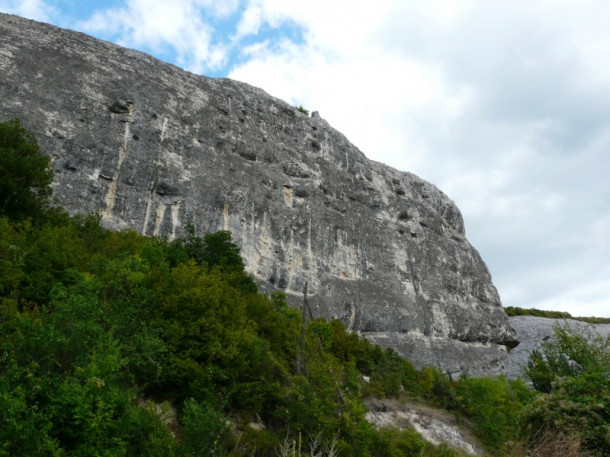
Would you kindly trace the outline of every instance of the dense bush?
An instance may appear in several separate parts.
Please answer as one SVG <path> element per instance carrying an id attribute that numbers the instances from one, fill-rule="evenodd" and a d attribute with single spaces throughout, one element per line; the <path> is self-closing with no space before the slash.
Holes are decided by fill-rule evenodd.
<path id="1" fill-rule="evenodd" d="M 525 409 L 522 426 L 526 437 L 535 444 L 540 430 L 545 430 L 566 436 L 572 436 L 575 432 L 579 434 L 585 448 L 595 455 L 603 456 L 610 455 L 610 367 L 610 336 L 602 337 L 587 333 L 578 333 L 566 326 L 556 326 L 555 331 L 555 338 L 545 343 L 541 351 L 532 354 L 526 372 L 536 388 L 542 392 L 534 402 Z"/>
<path id="2" fill-rule="evenodd" d="M 475 432 L 483 445 L 491 451 L 497 452 L 505 448 L 509 441 L 518 438 L 519 417 L 524 406 L 532 400 L 532 394 L 522 381 L 508 381 L 503 377 L 497 378 L 460 378 L 457 387 L 457 392 L 460 410 L 473 421 Z"/>

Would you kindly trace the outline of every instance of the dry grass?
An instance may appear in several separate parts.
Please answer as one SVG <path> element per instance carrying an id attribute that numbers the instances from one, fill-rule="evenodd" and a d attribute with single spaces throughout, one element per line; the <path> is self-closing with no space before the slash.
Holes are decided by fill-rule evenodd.
<path id="1" fill-rule="evenodd" d="M 593 457 L 590 453 L 582 449 L 580 435 L 576 433 L 569 435 L 562 433 L 558 433 L 552 430 L 546 430 L 537 435 L 529 444 L 523 443 L 519 443 L 514 446 L 511 452 L 506 454 L 506 457 Z"/>
<path id="2" fill-rule="evenodd" d="M 320 434 L 307 441 L 307 446 L 303 446 L 301 434 L 299 432 L 298 440 L 290 440 L 288 436 L 285 439 L 276 450 L 278 457 L 337 457 L 339 454 L 337 447 L 336 439 L 334 437 L 331 442 L 323 440 Z M 302 447 L 308 447 L 308 450 L 302 449 Z"/>

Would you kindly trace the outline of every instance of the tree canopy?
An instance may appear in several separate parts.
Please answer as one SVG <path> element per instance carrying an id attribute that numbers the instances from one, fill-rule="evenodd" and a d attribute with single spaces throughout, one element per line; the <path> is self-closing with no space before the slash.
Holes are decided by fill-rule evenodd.
<path id="1" fill-rule="evenodd" d="M 51 194 L 52 171 L 49 167 L 49 158 L 41 153 L 38 143 L 34 135 L 25 128 L 18 119 L 15 119 L 0 123 L 0 214 L 15 219 L 22 219 L 29 216 L 35 216 L 47 202 Z"/>

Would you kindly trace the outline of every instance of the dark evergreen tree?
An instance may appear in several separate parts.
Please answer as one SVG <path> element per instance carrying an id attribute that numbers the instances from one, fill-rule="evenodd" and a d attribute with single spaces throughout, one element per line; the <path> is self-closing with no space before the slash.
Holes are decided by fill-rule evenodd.
<path id="1" fill-rule="evenodd" d="M 6 216 L 17 220 L 32 216 L 36 216 L 47 203 L 51 194 L 52 171 L 49 167 L 49 158 L 41 153 L 37 140 L 31 132 L 27 131 L 18 119 L 0 123 L 0 216 Z"/>

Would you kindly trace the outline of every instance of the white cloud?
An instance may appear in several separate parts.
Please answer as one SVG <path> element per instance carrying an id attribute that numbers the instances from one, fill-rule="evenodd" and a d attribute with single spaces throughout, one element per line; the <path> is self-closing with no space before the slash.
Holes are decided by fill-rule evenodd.
<path id="1" fill-rule="evenodd" d="M 56 9 L 49 5 L 43 0 L 0 0 L 0 11 L 25 17 L 30 19 L 48 22 L 50 18 L 56 14 Z"/>
<path id="2" fill-rule="evenodd" d="M 176 63 L 186 69 L 200 74 L 209 69 L 217 69 L 226 64 L 228 44 L 214 40 L 214 21 L 234 13 L 238 5 L 237 0 L 226 2 L 217 2 L 210 0 L 175 0 L 171 2 L 164 0 L 127 0 L 124 7 L 119 8 L 98 10 L 86 21 L 80 24 L 81 29 L 88 32 L 117 37 L 116 41 L 123 45 L 140 49 L 148 49 L 160 55 L 176 53 Z"/>

